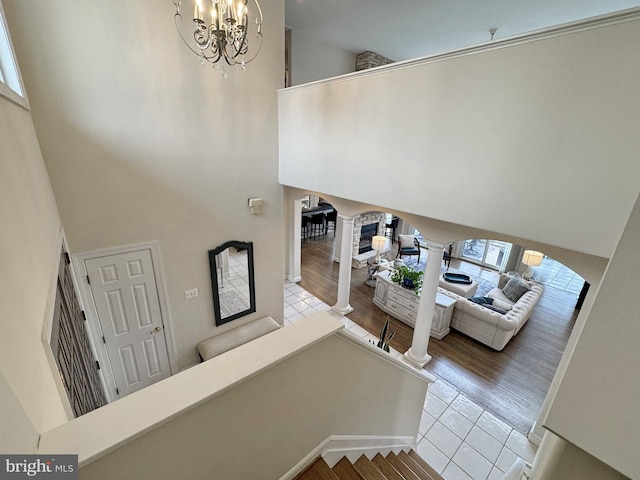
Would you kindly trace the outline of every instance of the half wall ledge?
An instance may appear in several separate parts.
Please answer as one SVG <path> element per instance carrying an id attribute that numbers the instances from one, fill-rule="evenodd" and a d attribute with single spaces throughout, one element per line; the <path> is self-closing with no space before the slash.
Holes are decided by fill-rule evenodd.
<path id="1" fill-rule="evenodd" d="M 308 317 L 227 352 L 137 392 L 46 432 L 41 435 L 38 454 L 55 454 L 61 452 L 73 452 L 78 454 L 79 467 L 83 467 L 196 407 L 246 381 L 301 351 L 344 329 L 340 322 L 326 312 L 320 312 L 312 317 Z"/>

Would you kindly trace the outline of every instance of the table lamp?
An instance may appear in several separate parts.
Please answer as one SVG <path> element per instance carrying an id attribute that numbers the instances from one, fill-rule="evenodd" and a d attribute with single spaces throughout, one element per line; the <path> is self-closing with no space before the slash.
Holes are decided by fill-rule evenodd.
<path id="1" fill-rule="evenodd" d="M 527 269 L 523 275 L 524 280 L 531 280 L 531 267 L 537 266 L 541 265 L 543 258 L 543 254 L 539 252 L 531 250 L 525 250 L 523 255 L 522 262 L 523 264 L 527 265 Z"/>
<path id="2" fill-rule="evenodd" d="M 375 264 L 380 264 L 380 252 L 385 249 L 387 238 L 384 236 L 372 236 L 372 249 L 376 251 Z"/>

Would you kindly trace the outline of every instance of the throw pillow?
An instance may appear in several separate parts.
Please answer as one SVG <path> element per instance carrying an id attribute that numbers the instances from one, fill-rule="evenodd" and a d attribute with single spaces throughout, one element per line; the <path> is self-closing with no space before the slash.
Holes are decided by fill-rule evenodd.
<path id="1" fill-rule="evenodd" d="M 507 313 L 506 310 L 499 308 L 493 305 L 484 305 L 484 307 L 503 315 Z"/>
<path id="2" fill-rule="evenodd" d="M 525 280 L 518 276 L 513 276 L 507 283 L 503 289 L 503 292 L 506 297 L 513 302 L 517 302 L 523 294 L 530 290 L 529 286 Z"/>
<path id="3" fill-rule="evenodd" d="M 400 247 L 403 248 L 413 248 L 415 247 L 414 242 L 414 235 L 405 235 L 402 234 L 398 235 L 399 239 Z"/>
<path id="4" fill-rule="evenodd" d="M 484 306 L 493 304 L 494 301 L 495 300 L 489 297 L 470 297 L 469 300 L 480 305 Z"/>
<path id="5" fill-rule="evenodd" d="M 499 289 L 503 289 L 506 284 L 512 277 L 513 276 L 506 273 L 501 273 L 500 276 L 497 286 Z"/>
<path id="6" fill-rule="evenodd" d="M 512 309 L 512 305 L 506 302 L 502 301 L 498 299 L 494 299 L 492 305 L 498 308 L 503 310 L 508 311 Z"/>

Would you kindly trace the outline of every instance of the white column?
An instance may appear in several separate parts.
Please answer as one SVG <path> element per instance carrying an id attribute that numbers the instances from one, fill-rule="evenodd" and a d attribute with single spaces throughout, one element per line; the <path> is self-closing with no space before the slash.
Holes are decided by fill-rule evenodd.
<path id="1" fill-rule="evenodd" d="M 354 310 L 349 303 L 351 273 L 353 234 L 353 229 L 354 217 L 348 217 L 338 213 L 338 218 L 341 224 L 340 251 L 339 278 L 337 300 L 337 304 L 333 306 L 333 310 L 343 315 L 350 313 Z"/>
<path id="2" fill-rule="evenodd" d="M 428 253 L 420 298 L 411 346 L 404 356 L 405 360 L 412 364 L 421 368 L 425 366 L 432 358 L 427 352 L 427 350 L 433 318 L 435 313 L 435 304 L 442 260 L 445 245 L 428 242 Z"/>
<path id="3" fill-rule="evenodd" d="M 341 241 L 334 241 L 333 256 L 333 261 L 340 263 L 341 245 Z M 335 238 L 342 239 L 342 222 L 338 218 L 336 221 Z"/>
<path id="4" fill-rule="evenodd" d="M 303 205 L 301 199 L 295 199 L 291 207 L 289 212 L 292 217 L 290 223 L 293 226 L 293 230 L 292 234 L 288 236 L 290 240 L 289 247 L 289 257 L 288 280 L 292 282 L 297 282 L 301 281 L 301 237 L 302 211 Z"/>

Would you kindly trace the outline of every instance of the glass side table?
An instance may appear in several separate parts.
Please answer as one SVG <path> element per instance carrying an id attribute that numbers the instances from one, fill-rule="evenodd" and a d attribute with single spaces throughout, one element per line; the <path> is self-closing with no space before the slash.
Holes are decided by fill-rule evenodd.
<path id="1" fill-rule="evenodd" d="M 393 263 L 383 258 L 380 258 L 380 262 L 378 263 L 375 262 L 375 258 L 371 258 L 367 260 L 367 270 L 368 276 L 365 282 L 366 286 L 375 287 L 376 283 L 375 274 L 380 271 L 385 270 L 389 270 L 393 268 Z"/>

